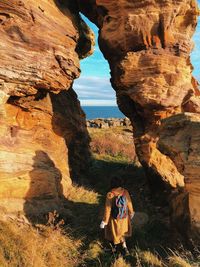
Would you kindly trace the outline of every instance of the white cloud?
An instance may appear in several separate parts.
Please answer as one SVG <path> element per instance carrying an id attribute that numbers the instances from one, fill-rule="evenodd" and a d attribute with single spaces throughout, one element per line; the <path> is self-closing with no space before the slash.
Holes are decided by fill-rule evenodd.
<path id="1" fill-rule="evenodd" d="M 108 77 L 85 76 L 84 76 L 76 80 L 75 81 L 73 87 L 77 94 L 80 101 L 85 100 L 89 100 L 98 101 L 102 100 L 103 101 L 114 101 L 115 103 L 116 95 L 115 97 L 115 92 L 111 86 L 110 82 Z"/>
<path id="2" fill-rule="evenodd" d="M 80 100 L 82 106 L 117 106 L 116 101 L 114 100 L 99 100 L 89 99 L 87 100 Z"/>

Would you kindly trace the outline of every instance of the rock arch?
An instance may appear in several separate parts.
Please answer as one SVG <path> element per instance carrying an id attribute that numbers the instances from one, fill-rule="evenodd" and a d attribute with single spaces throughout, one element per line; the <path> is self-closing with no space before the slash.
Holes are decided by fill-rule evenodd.
<path id="1" fill-rule="evenodd" d="M 172 212 L 172 220 L 176 225 L 178 220 L 185 221 L 183 232 L 198 228 L 200 223 L 200 180 L 199 176 L 200 148 L 199 136 L 200 122 L 199 108 L 200 104 L 199 93 L 191 74 L 190 52 L 192 47 L 191 38 L 197 23 L 198 10 L 196 1 L 174 0 L 131 1 L 125 0 L 114 1 L 98 0 L 68 1 L 60 0 L 30 1 L 6 1 L 2 0 L 0 4 L 0 30 L 1 34 L 0 47 L 1 60 L 0 71 L 1 112 L 0 171 L 1 179 L 0 204 L 7 208 L 11 198 L 23 199 L 30 181 L 29 173 L 34 152 L 44 150 L 62 173 L 63 189 L 70 184 L 70 168 L 66 163 L 70 143 L 76 144 L 77 154 L 80 148 L 87 153 L 88 140 L 84 117 L 72 88 L 73 80 L 79 76 L 79 59 L 90 54 L 93 41 L 93 35 L 78 15 L 80 11 L 99 27 L 99 46 L 110 65 L 112 86 L 116 91 L 119 108 L 131 121 L 134 128 L 136 150 L 141 163 L 145 168 L 150 181 L 154 189 L 161 182 L 169 193 Z M 66 148 L 58 155 L 55 150 L 58 146 Z M 68 113 L 68 120 L 63 124 L 63 119 Z M 67 197 L 67 190 L 62 193 Z M 87 157 L 84 157 L 85 162 L 87 166 Z M 64 106 L 69 107 L 65 111 Z"/>

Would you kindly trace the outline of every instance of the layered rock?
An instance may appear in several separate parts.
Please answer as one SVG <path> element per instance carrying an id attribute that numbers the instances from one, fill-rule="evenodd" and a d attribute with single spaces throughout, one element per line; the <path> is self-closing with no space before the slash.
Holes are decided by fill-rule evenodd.
<path id="1" fill-rule="evenodd" d="M 40 88 L 48 90 L 57 93 L 60 91 L 71 87 L 73 80 L 79 76 L 80 72 L 79 57 L 83 57 L 89 52 L 93 41 L 90 37 L 92 34 L 78 15 L 77 11 L 74 11 L 75 7 L 63 7 L 53 0 L 37 1 L 32 0 L 24 1 L 16 1 L 18 0 L 6 1 L 2 0 L 0 4 L 0 17 L 1 25 L 0 29 L 1 39 L 0 49 L 1 57 L 0 78 L 3 91 L 9 95 L 20 96 L 35 95 Z M 80 40 L 86 45 L 78 45 Z M 83 31 L 83 25 L 87 29 Z M 79 54 L 75 51 L 78 50 Z"/>
<path id="2" fill-rule="evenodd" d="M 200 150 L 196 131 L 199 127 L 199 92 L 191 75 L 192 70 L 189 57 L 192 47 L 191 38 L 197 22 L 197 3 L 193 0 L 147 0 L 125 1 L 89 0 L 75 1 L 53 0 L 35 1 L 1 0 L 0 5 L 0 106 L 1 125 L 0 136 L 0 175 L 1 179 L 0 196 L 0 204 L 9 210 L 18 209 L 23 206 L 26 213 L 34 212 L 37 203 L 43 210 L 55 207 L 63 196 L 67 196 L 67 190 L 72 178 L 77 176 L 77 169 L 82 173 L 87 165 L 88 141 L 84 115 L 81 111 L 76 96 L 71 88 L 73 80 L 80 75 L 79 59 L 90 54 L 93 41 L 93 35 L 77 13 L 81 11 L 99 27 L 99 41 L 100 47 L 111 68 L 111 82 L 116 91 L 118 104 L 121 110 L 131 121 L 134 128 L 135 145 L 139 159 L 145 168 L 149 179 L 154 187 L 159 191 L 158 184 L 163 184 L 171 193 L 171 204 L 173 221 L 181 220 L 185 222 L 184 233 L 188 232 L 190 222 L 195 228 L 199 226 L 199 214 L 197 206 L 199 202 L 199 179 L 196 175 Z M 196 115 L 180 114 L 184 112 L 192 112 Z M 185 138 L 188 143 L 184 146 Z"/>
<path id="3" fill-rule="evenodd" d="M 71 3 L 64 6 L 61 1 L 46 0 L 42 1 L 31 0 L 23 1 L 14 0 L 8 1 L 1 0 L 0 5 L 0 115 L 1 128 L 0 133 L 0 206 L 5 208 L 9 212 L 24 210 L 26 215 L 43 212 L 54 209 L 60 205 L 60 199 L 67 196 L 68 189 L 74 179 L 87 168 L 89 157 L 88 147 L 89 139 L 87 134 L 85 116 L 81 109 L 76 95 L 71 88 L 74 79 L 78 77 L 80 73 L 79 59 L 91 53 L 91 47 L 93 43 L 93 34 L 79 16 L 77 7 Z"/>
<path id="4" fill-rule="evenodd" d="M 184 217 L 187 213 L 187 227 L 189 228 L 189 222 L 200 222 L 198 212 L 193 212 L 200 198 L 198 194 L 193 194 L 193 187 L 185 186 L 185 180 L 189 179 L 195 185 L 198 178 L 193 178 L 192 157 L 185 159 L 184 164 L 190 167 L 190 171 L 186 173 L 179 167 L 182 163 L 180 157 L 174 158 L 173 151 L 162 149 L 159 144 L 160 136 L 160 125 L 162 120 L 168 117 L 178 123 L 179 119 L 176 115 L 185 111 L 198 112 L 199 106 L 198 92 L 191 74 L 192 68 L 190 61 L 190 53 L 193 45 L 191 41 L 197 22 L 198 9 L 196 1 L 177 0 L 127 1 L 85 0 L 79 2 L 79 6 L 83 13 L 91 19 L 99 28 L 99 44 L 102 52 L 110 64 L 112 86 L 116 91 L 118 104 L 121 110 L 131 121 L 134 128 L 135 146 L 140 161 L 146 169 L 148 177 L 154 189 L 160 184 L 164 185 L 171 192 L 175 190 L 188 192 L 189 196 L 184 202 L 171 198 L 172 217 Z M 185 115 L 189 120 L 188 125 L 193 129 L 187 134 L 187 126 L 183 123 L 181 131 L 192 138 L 196 135 L 195 130 L 200 121 L 193 122 L 193 117 Z M 177 136 L 172 137 L 176 129 L 176 123 L 170 126 L 170 141 Z M 199 144 L 194 141 L 197 147 L 195 157 L 199 159 Z M 180 143 L 185 141 L 182 135 Z M 165 131 L 167 139 L 169 132 Z"/>
<path id="5" fill-rule="evenodd" d="M 7 211 L 12 212 L 20 210 L 24 210 L 26 215 L 40 212 L 43 213 L 53 209 L 60 209 L 60 200 L 68 196 L 68 190 L 73 180 L 78 183 L 77 178 L 81 176 L 88 167 L 89 153 L 89 139 L 87 135 L 85 120 L 85 116 L 81 109 L 75 93 L 71 90 L 61 92 L 57 95 L 46 93 L 40 99 L 22 103 L 24 107 L 12 104 L 4 104 L 5 116 L 1 116 L 0 149 L 0 177 L 1 181 L 0 194 L 0 206 L 5 207 Z"/>
<path id="6" fill-rule="evenodd" d="M 190 215 L 192 219 L 192 226 L 195 231 L 200 228 L 200 183 L 199 175 L 200 165 L 200 121 L 200 117 L 198 114 L 190 113 L 181 113 L 163 120 L 162 125 L 160 131 L 160 137 L 158 142 L 158 146 L 161 152 L 167 154 L 175 164 L 180 173 L 184 174 L 185 186 L 186 190 L 180 194 L 176 192 L 172 196 L 172 201 L 174 202 L 178 199 L 185 199 L 188 201 L 185 205 L 189 204 L 189 210 L 187 209 L 184 210 L 184 220 L 181 221 L 187 231 L 186 224 L 188 221 Z M 180 217 L 182 205 L 171 205 L 174 210 L 172 220 L 176 225 L 177 221 L 183 219 Z M 176 226 L 180 227 L 179 225 Z"/>

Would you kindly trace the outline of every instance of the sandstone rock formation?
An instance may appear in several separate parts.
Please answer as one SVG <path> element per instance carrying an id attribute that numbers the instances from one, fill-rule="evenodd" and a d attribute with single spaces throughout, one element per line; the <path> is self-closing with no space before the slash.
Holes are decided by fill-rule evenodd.
<path id="1" fill-rule="evenodd" d="M 121 110 L 131 121 L 134 128 L 135 146 L 140 161 L 145 168 L 153 188 L 157 187 L 160 182 L 172 193 L 175 189 L 182 196 L 179 190 L 190 196 L 183 202 L 171 197 L 172 217 L 181 219 L 187 217 L 187 223 L 188 230 L 190 223 L 196 226 L 200 222 L 198 205 L 200 198 L 199 178 L 196 174 L 199 169 L 198 163 L 193 161 L 194 155 L 198 162 L 200 153 L 200 144 L 196 137 L 196 130 L 199 126 L 199 115 L 175 115 L 187 111 L 195 113 L 199 111 L 199 94 L 191 74 L 192 68 L 190 61 L 190 53 L 193 46 L 191 39 L 197 23 L 198 8 L 195 0 L 161 0 L 127 1 L 86 0 L 78 2 L 82 12 L 94 22 L 99 28 L 99 43 L 101 50 L 110 65 L 112 86 L 116 91 L 118 104 Z M 175 149 L 176 143 L 178 137 L 180 146 L 184 143 L 185 138 L 192 141 L 195 148 L 193 156 L 187 156 L 185 149 L 191 149 L 189 144 L 184 148 Z M 169 139 L 172 144 L 168 150 L 163 142 Z M 161 121 L 166 118 L 170 118 L 164 124 L 165 132 L 161 126 Z M 190 186 L 185 185 L 187 179 L 191 182 Z M 181 132 L 177 134 L 177 127 L 181 127 Z M 171 121 L 175 122 L 168 129 L 168 125 Z M 186 233 L 184 228 L 181 232 Z M 195 116 L 195 124 L 193 121 Z"/>
<path id="2" fill-rule="evenodd" d="M 197 232 L 197 229 L 200 229 L 200 180 L 199 176 L 200 164 L 200 118 L 199 114 L 191 113 L 181 113 L 174 116 L 168 118 L 163 121 L 162 126 L 160 130 L 160 137 L 158 143 L 159 150 L 167 155 L 175 164 L 179 172 L 184 176 L 185 186 L 186 190 L 185 190 L 179 194 L 172 194 L 172 207 L 173 211 L 172 216 L 173 223 L 177 224 L 178 221 L 181 220 L 186 232 L 187 228 L 188 217 L 191 216 L 192 220 L 192 224 L 193 232 Z M 180 212 L 182 204 L 179 208 L 176 204 L 176 201 L 179 202 L 179 199 L 186 201 L 183 213 L 184 220 L 182 220 Z M 187 205 L 189 205 L 189 210 L 187 206 Z M 180 227 L 179 225 L 176 226 Z"/>
<path id="3" fill-rule="evenodd" d="M 99 45 L 110 65 L 112 86 L 116 91 L 118 104 L 121 110 L 131 121 L 134 129 L 135 145 L 139 159 L 145 168 L 150 182 L 159 191 L 158 185 L 163 184 L 170 193 L 170 201 L 172 212 L 172 221 L 183 220 L 186 226 L 180 230 L 185 233 L 189 230 L 190 223 L 193 228 L 199 227 L 199 182 L 198 171 L 200 150 L 197 133 L 199 126 L 199 92 L 191 73 L 192 69 L 189 56 L 192 48 L 191 38 L 197 23 L 198 8 L 196 0 L 137 0 L 133 1 L 95 0 L 68 1 L 62 0 L 45 0 L 41 1 L 27 0 L 0 0 L 0 113 L 1 117 L 0 144 L 0 204 L 12 211 L 17 198 L 27 213 L 34 208 L 32 201 L 40 203 L 52 202 L 54 206 L 62 196 L 67 196 L 67 188 L 71 181 L 70 177 L 76 176 L 75 169 L 82 171 L 87 164 L 88 142 L 84 116 L 72 88 L 73 80 L 80 75 L 79 60 L 91 53 L 91 46 L 93 42 L 93 35 L 81 19 L 78 12 L 82 12 L 99 27 Z"/>
<path id="4" fill-rule="evenodd" d="M 77 173 L 83 172 L 87 168 L 88 160 L 88 148 L 89 140 L 86 128 L 85 115 L 81 110 L 77 97 L 72 88 L 73 80 L 79 76 L 80 72 L 79 59 L 92 52 L 93 34 L 82 20 L 78 14 L 78 9 L 72 4 L 63 6 L 60 2 L 51 0 L 37 1 L 32 0 L 22 1 L 15 0 L 7 1 L 1 0 L 0 5 L 0 120 L 1 125 L 0 134 L 0 205 L 10 212 L 24 209 L 25 213 L 43 212 L 57 207 L 61 198 L 67 196 L 67 191 L 72 182 L 72 178 L 76 179 Z"/>

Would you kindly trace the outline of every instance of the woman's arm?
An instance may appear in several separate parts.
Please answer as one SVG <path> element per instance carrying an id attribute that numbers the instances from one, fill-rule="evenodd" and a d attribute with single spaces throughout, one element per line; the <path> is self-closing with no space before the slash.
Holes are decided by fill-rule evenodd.
<path id="1" fill-rule="evenodd" d="M 129 214 L 131 218 L 133 217 L 135 212 L 134 211 L 131 198 L 129 192 L 126 190 L 127 203 L 128 209 Z"/>
<path id="2" fill-rule="evenodd" d="M 105 207 L 103 219 L 104 223 L 107 225 L 109 221 L 111 212 L 112 205 L 112 201 L 113 195 L 110 191 L 109 193 L 107 193 L 105 205 Z"/>

